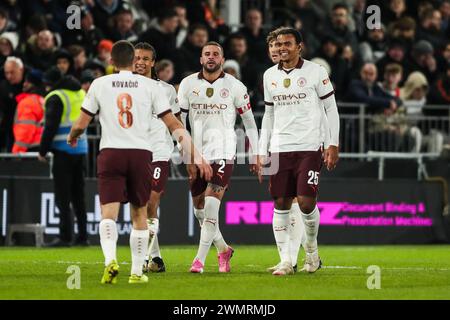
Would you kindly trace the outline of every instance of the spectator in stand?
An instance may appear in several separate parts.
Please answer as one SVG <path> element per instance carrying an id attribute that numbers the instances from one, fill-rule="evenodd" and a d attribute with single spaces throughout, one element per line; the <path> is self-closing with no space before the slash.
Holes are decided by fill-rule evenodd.
<path id="1" fill-rule="evenodd" d="M 114 16 L 122 9 L 124 4 L 122 0 L 95 0 L 95 4 L 92 9 L 92 15 L 94 19 L 96 25 L 103 33 L 105 37 L 111 38 L 112 34 L 111 35 L 114 24 Z"/>
<path id="2" fill-rule="evenodd" d="M 430 90 L 429 97 L 429 101 L 431 104 L 446 105 L 450 105 L 450 61 L 446 64 L 446 68 L 442 69 L 444 71 L 440 77 L 434 82 Z M 444 115 L 448 116 L 448 110 L 444 113 L 440 113 L 440 115 Z"/>
<path id="3" fill-rule="evenodd" d="M 450 0 L 443 0 L 440 5 L 439 8 L 442 18 L 441 28 L 442 32 L 446 35 L 447 38 L 450 38 Z"/>
<path id="4" fill-rule="evenodd" d="M 349 25 L 350 24 L 348 7 L 344 4 L 338 3 L 333 6 L 331 14 L 330 23 L 326 24 L 322 30 L 321 34 L 323 38 L 327 38 L 331 37 L 343 45 L 347 44 L 351 46 L 354 51 L 358 50 L 358 42 L 355 34 L 350 30 Z"/>
<path id="5" fill-rule="evenodd" d="M 105 68 L 110 69 L 113 67 L 110 65 L 111 53 L 113 45 L 113 42 L 109 40 L 103 39 L 105 40 L 101 40 L 98 46 L 97 51 L 97 60 L 104 64 Z"/>
<path id="6" fill-rule="evenodd" d="M 356 33 L 358 39 L 361 40 L 364 38 L 366 27 L 365 13 L 366 7 L 366 0 L 355 0 L 353 6 L 352 18 L 354 22 L 355 26 L 355 35 Z"/>
<path id="7" fill-rule="evenodd" d="M 333 73 L 330 75 L 330 79 L 336 91 L 336 96 L 338 100 L 342 100 L 343 96 L 345 94 L 349 78 L 350 71 L 347 67 L 346 61 L 342 58 L 340 50 L 339 45 L 336 39 L 332 37 L 327 37 L 323 39 L 321 48 L 319 50 L 315 55 L 315 57 L 323 58 L 330 66 Z"/>
<path id="8" fill-rule="evenodd" d="M 308 0 L 295 0 L 292 5 L 290 9 L 297 18 L 301 20 L 303 26 L 301 27 L 305 30 L 309 30 L 309 32 L 314 32 L 317 28 L 317 26 L 321 24 L 321 18 L 312 5 L 312 1 Z"/>
<path id="9" fill-rule="evenodd" d="M 17 3 L 19 1 L 15 0 L 10 0 L 8 1 L 2 1 L 1 4 L 1 9 L 3 12 L 3 16 L 7 16 L 8 20 L 7 25 L 9 25 L 9 31 L 17 31 L 19 25 L 23 24 L 22 15 L 22 6 Z M 4 32 L 6 30 L 0 30 L 0 32 Z"/>
<path id="10" fill-rule="evenodd" d="M 401 90 L 400 96 L 402 100 L 408 114 L 422 114 L 422 109 L 426 103 L 426 98 L 428 91 L 429 86 L 426 78 L 424 74 L 418 71 L 415 71 L 410 74 Z"/>
<path id="11" fill-rule="evenodd" d="M 188 19 L 187 18 L 187 13 L 186 6 L 180 3 L 176 3 L 174 6 L 174 9 L 178 17 L 178 28 L 176 32 L 176 47 L 179 48 L 183 45 L 188 34 L 190 24 Z"/>
<path id="12" fill-rule="evenodd" d="M 54 53 L 56 49 L 55 39 L 52 32 L 48 30 L 44 30 L 35 35 L 31 36 L 27 42 L 27 46 L 25 52 L 25 60 L 27 64 L 34 68 L 44 71 L 48 69 L 52 66 L 53 59 L 52 58 Z"/>
<path id="13" fill-rule="evenodd" d="M 394 63 L 387 65 L 384 71 L 384 77 L 381 83 L 381 87 L 388 93 L 393 97 L 400 98 L 400 82 L 402 81 L 403 73 L 403 69 L 401 65 Z"/>
<path id="14" fill-rule="evenodd" d="M 114 42 L 121 40 L 126 40 L 132 42 L 137 41 L 137 35 L 133 29 L 134 23 L 133 13 L 132 13 L 131 9 L 125 8 L 120 9 L 114 18 L 114 27 L 112 31 L 111 37 Z"/>
<path id="15" fill-rule="evenodd" d="M 16 101 L 16 96 L 22 92 L 26 71 L 25 67 L 21 59 L 16 57 L 8 57 L 4 65 L 4 78 L 0 83 L 0 152 L 10 152 L 14 141 L 12 126 L 17 104 Z"/>
<path id="16" fill-rule="evenodd" d="M 382 11 L 381 19 L 383 24 L 387 26 L 392 23 L 399 20 L 404 17 L 408 16 L 405 0 L 390 0 L 387 8 L 383 8 Z"/>
<path id="17" fill-rule="evenodd" d="M 450 63 L 450 40 L 448 40 L 444 48 L 443 49 L 442 54 L 437 56 L 438 70 L 445 70 L 447 67 L 448 63 Z"/>
<path id="18" fill-rule="evenodd" d="M 377 62 L 376 65 L 380 75 L 379 81 L 382 81 L 381 75 L 385 75 L 384 74 L 385 67 L 389 64 L 394 63 L 400 64 L 404 69 L 406 65 L 406 48 L 403 42 L 399 40 L 393 39 L 388 44 L 386 55 Z"/>
<path id="19" fill-rule="evenodd" d="M 91 69 L 85 69 L 81 74 L 80 81 L 82 89 L 87 93 L 92 83 L 95 79 L 95 76 Z"/>
<path id="20" fill-rule="evenodd" d="M 10 56 L 17 55 L 16 50 L 18 45 L 19 39 L 18 35 L 14 32 L 5 32 L 0 35 L 0 65 L 3 66 L 4 62 L 5 62 L 7 57 Z"/>
<path id="21" fill-rule="evenodd" d="M 234 60 L 226 60 L 224 63 L 223 67 L 223 71 L 234 76 L 236 79 L 240 80 L 241 78 L 240 68 L 238 62 Z"/>
<path id="22" fill-rule="evenodd" d="M 388 30 L 387 34 L 389 39 L 395 39 L 401 41 L 406 46 L 406 51 L 410 51 L 414 43 L 416 35 L 416 22 L 412 18 L 408 17 L 404 17 L 399 20 L 392 23 L 388 26 Z"/>
<path id="23" fill-rule="evenodd" d="M 203 46 L 208 42 L 208 30 L 205 25 L 198 24 L 190 26 L 188 35 L 187 40 L 180 49 L 180 62 L 177 66 L 177 79 L 182 79 L 181 74 L 188 72 L 192 73 L 197 72 L 201 69 L 201 65 L 198 57 L 200 57 Z"/>
<path id="24" fill-rule="evenodd" d="M 95 78 L 98 78 L 105 75 L 106 73 L 106 67 L 100 61 L 96 59 L 91 59 L 93 60 L 88 60 L 85 64 L 84 69 L 91 69 L 95 76 Z"/>
<path id="25" fill-rule="evenodd" d="M 46 30 L 48 29 L 47 24 L 45 17 L 42 16 L 38 14 L 33 14 L 27 21 L 25 28 L 20 36 L 19 46 L 19 50 L 23 52 L 24 51 L 25 51 L 28 44 L 28 41 L 38 34 L 41 31 Z"/>
<path id="26" fill-rule="evenodd" d="M 228 42 L 229 46 L 228 49 L 228 53 L 226 54 L 226 58 L 236 60 L 239 64 L 242 78 L 242 82 L 246 85 L 250 96 L 254 90 L 257 90 L 258 82 L 258 76 L 260 72 L 262 72 L 261 66 L 256 63 L 255 60 L 250 57 L 248 53 L 248 48 L 247 44 L 246 39 L 242 34 L 237 33 L 230 35 Z"/>
<path id="27" fill-rule="evenodd" d="M 81 29 L 77 30 L 78 29 L 71 30 L 67 29 L 63 39 L 64 46 L 74 45 L 74 44 L 82 46 L 86 50 L 86 54 L 90 56 L 95 54 L 97 50 L 97 46 L 104 37 L 103 32 L 94 24 L 94 20 L 91 12 L 86 5 L 81 8 Z"/>
<path id="28" fill-rule="evenodd" d="M 174 65 L 171 60 L 165 59 L 163 59 L 155 63 L 155 69 L 158 79 L 159 79 L 167 83 L 171 83 L 175 73 L 174 66 Z"/>
<path id="29" fill-rule="evenodd" d="M 4 33 L 5 32 L 14 32 L 17 30 L 17 26 L 15 22 L 10 20 L 8 11 L 3 8 L 0 7 L 0 34 Z"/>
<path id="30" fill-rule="evenodd" d="M 172 60 L 173 61 L 178 61 L 179 56 L 176 47 L 176 37 L 175 33 L 178 27 L 178 16 L 175 10 L 170 8 L 162 11 L 159 16 L 157 22 L 156 26 L 151 28 L 139 36 L 138 42 L 146 42 L 151 44 L 155 49 L 159 57 Z"/>
<path id="31" fill-rule="evenodd" d="M 247 10 L 245 17 L 245 25 L 239 31 L 246 39 L 247 44 L 249 49 L 249 55 L 252 59 L 254 58 L 260 63 L 266 63 L 268 58 L 266 52 L 266 39 L 267 35 L 263 28 L 263 16 L 260 10 L 255 8 L 250 8 L 252 9 Z"/>
<path id="32" fill-rule="evenodd" d="M 348 101 L 364 103 L 368 105 L 368 111 L 375 113 L 382 113 L 386 110 L 395 111 L 400 103 L 399 99 L 395 98 L 381 88 L 376 81 L 377 79 L 377 67 L 372 63 L 366 63 L 361 68 L 360 79 L 352 80 L 349 87 L 348 97 Z"/>
<path id="33" fill-rule="evenodd" d="M 409 60 L 408 58 L 405 76 L 407 76 L 414 71 L 419 71 L 423 73 L 429 81 L 433 82 L 437 77 L 438 73 L 436 60 L 433 55 L 434 53 L 434 48 L 427 40 L 421 40 L 414 44 Z"/>
<path id="34" fill-rule="evenodd" d="M 444 34 L 441 29 L 442 20 L 441 11 L 431 8 L 424 11 L 420 17 L 420 26 L 418 27 L 417 38 L 419 39 L 428 41 L 432 46 L 438 50 L 440 50 L 445 46 L 447 38 Z"/>
<path id="35" fill-rule="evenodd" d="M 64 76 L 69 74 L 74 75 L 74 62 L 73 58 L 69 52 L 67 50 L 63 49 L 58 49 L 54 54 L 53 61 L 53 65 L 57 65 L 56 66 Z"/>
<path id="36" fill-rule="evenodd" d="M 67 15 L 66 11 L 68 6 L 71 4 L 71 0 L 60 0 L 56 1 L 42 0 L 35 0 L 31 1 L 27 1 L 22 5 L 23 11 L 23 17 L 28 17 L 37 14 L 43 16 L 45 19 L 49 30 L 56 34 L 61 35 L 66 29 L 66 23 Z"/>
<path id="37" fill-rule="evenodd" d="M 68 47 L 68 51 L 71 56 L 73 60 L 73 65 L 74 69 L 73 73 L 76 78 L 79 79 L 83 70 L 85 67 L 87 61 L 86 52 L 84 48 L 79 45 L 72 45 Z"/>
<path id="38" fill-rule="evenodd" d="M 13 129 L 15 142 L 12 149 L 12 153 L 18 153 L 38 151 L 43 130 L 44 108 L 44 94 L 45 94 L 42 82 L 42 72 L 38 70 L 32 70 L 27 73 L 23 86 L 23 92 L 16 96 L 17 106 L 14 121 Z"/>
<path id="39" fill-rule="evenodd" d="M 367 32 L 367 36 L 365 41 L 359 44 L 359 50 L 362 61 L 375 63 L 385 56 L 387 49 L 387 43 L 385 33 L 385 26 L 381 24 L 381 27 L 368 30 Z"/>

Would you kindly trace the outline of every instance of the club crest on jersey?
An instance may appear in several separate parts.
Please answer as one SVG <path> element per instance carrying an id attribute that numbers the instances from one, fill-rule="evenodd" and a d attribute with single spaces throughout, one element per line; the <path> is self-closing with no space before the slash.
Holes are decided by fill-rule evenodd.
<path id="1" fill-rule="evenodd" d="M 298 79 L 297 83 L 299 87 L 304 87 L 306 84 L 306 79 L 303 77 L 302 77 Z"/>
<path id="2" fill-rule="evenodd" d="M 214 89 L 212 88 L 208 88 L 207 87 L 206 92 L 207 97 L 212 97 L 214 93 Z"/>
<path id="3" fill-rule="evenodd" d="M 221 98 L 227 98 L 229 95 L 229 90 L 225 88 L 221 90 L 220 94 Z"/>
<path id="4" fill-rule="evenodd" d="M 285 80 L 284 78 L 283 84 L 285 88 L 288 88 L 291 84 L 291 79 L 287 78 Z"/>

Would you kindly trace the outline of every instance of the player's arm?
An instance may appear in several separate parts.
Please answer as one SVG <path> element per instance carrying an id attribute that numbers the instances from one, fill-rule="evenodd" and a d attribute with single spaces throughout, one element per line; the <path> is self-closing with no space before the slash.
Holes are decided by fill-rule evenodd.
<path id="1" fill-rule="evenodd" d="M 250 165 L 250 171 L 254 173 L 258 174 L 260 169 L 260 163 L 256 159 L 258 152 L 258 131 L 247 92 L 247 88 L 241 83 L 237 82 L 235 86 L 235 92 L 234 103 L 236 108 L 238 112 L 241 117 L 250 145 L 249 153 Z"/>
<path id="2" fill-rule="evenodd" d="M 172 135 L 175 139 L 181 146 L 182 150 L 187 153 L 192 163 L 196 165 L 199 168 L 201 177 L 204 177 L 208 181 L 212 178 L 212 168 L 200 154 L 193 144 L 192 140 L 189 134 L 185 129 L 182 123 L 171 113 L 173 112 L 169 112 L 160 117 L 164 123 L 165 123 Z"/>
<path id="3" fill-rule="evenodd" d="M 81 112 L 79 117 L 72 126 L 71 130 L 67 138 L 67 143 L 73 147 L 77 146 L 77 140 L 83 133 L 88 126 L 92 119 L 99 110 L 99 105 L 95 93 L 97 89 L 98 81 L 94 80 L 90 87 L 88 92 L 86 95 L 82 104 Z"/>
<path id="4" fill-rule="evenodd" d="M 327 73 L 323 67 L 320 67 L 319 78 L 319 82 L 316 88 L 318 96 L 322 100 L 329 128 L 330 139 L 329 146 L 326 150 L 324 160 L 328 170 L 331 170 L 335 168 L 339 158 L 339 128 L 340 124 L 338 111 L 333 88 L 330 81 Z"/>
<path id="5" fill-rule="evenodd" d="M 269 150 L 269 146 L 274 124 L 274 105 L 272 97 L 268 85 L 269 81 L 267 78 L 267 73 L 265 73 L 263 82 L 264 92 L 264 96 L 265 110 L 262 121 L 260 136 L 258 151 L 258 160 L 260 163 L 264 163 L 268 156 Z M 258 176 L 260 182 L 262 182 L 262 174 L 260 169 Z"/>
<path id="6" fill-rule="evenodd" d="M 67 138 L 67 143 L 73 147 L 77 146 L 77 141 L 80 136 L 81 136 L 88 126 L 92 119 L 93 119 L 94 115 L 91 114 L 82 109 L 82 111 L 79 117 L 72 126 L 69 134 Z"/>

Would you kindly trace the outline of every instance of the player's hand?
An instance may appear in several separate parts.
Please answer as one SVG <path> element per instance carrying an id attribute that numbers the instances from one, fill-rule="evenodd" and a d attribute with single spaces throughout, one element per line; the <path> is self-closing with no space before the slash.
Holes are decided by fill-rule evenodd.
<path id="1" fill-rule="evenodd" d="M 67 144 L 69 144 L 72 148 L 73 146 L 73 148 L 77 146 L 78 140 L 79 139 L 71 137 L 70 133 L 67 138 Z"/>
<path id="2" fill-rule="evenodd" d="M 258 175 L 258 177 L 259 177 L 261 169 L 261 164 L 260 159 L 259 161 L 260 156 L 254 156 L 253 159 L 252 164 L 250 164 L 250 172 L 252 172 L 254 174 Z"/>
<path id="3" fill-rule="evenodd" d="M 210 181 L 212 177 L 213 173 L 212 167 L 211 166 L 206 160 L 202 158 L 202 160 L 200 164 L 197 164 L 197 166 L 200 172 L 200 177 L 204 178 L 206 181 Z"/>
<path id="4" fill-rule="evenodd" d="M 339 154 L 338 147 L 336 146 L 330 145 L 325 151 L 324 162 L 328 170 L 329 171 L 333 170 L 336 166 L 339 158 L 338 152 Z"/>
<path id="5" fill-rule="evenodd" d="M 48 162 L 45 156 L 43 156 L 39 154 L 38 156 L 38 160 L 43 163 L 47 163 Z"/>
<path id="6" fill-rule="evenodd" d="M 197 166 L 194 164 L 187 164 L 187 168 L 188 176 L 189 181 L 191 181 L 195 179 L 197 175 Z"/>

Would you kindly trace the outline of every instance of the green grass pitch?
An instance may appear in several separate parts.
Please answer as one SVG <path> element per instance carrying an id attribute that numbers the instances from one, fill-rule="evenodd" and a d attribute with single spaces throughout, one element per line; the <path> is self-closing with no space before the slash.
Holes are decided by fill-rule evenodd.
<path id="1" fill-rule="evenodd" d="M 101 247 L 56 249 L 18 248 L 0 248 L 0 299 L 179 299 L 183 300 L 230 299 L 244 300 L 249 299 L 360 299 L 450 299 L 450 245 L 440 245 L 438 246 L 320 246 L 320 253 L 325 267 L 314 274 L 298 273 L 292 276 L 276 277 L 266 272 L 266 268 L 277 263 L 278 255 L 274 246 L 235 246 L 235 254 L 232 260 L 232 273 L 219 275 L 215 250 L 210 251 L 203 274 L 191 274 L 187 271 L 196 252 L 195 246 L 164 246 L 162 250 L 167 269 L 166 273 L 149 275 L 149 284 L 139 285 L 131 285 L 127 282 L 130 269 L 130 252 L 128 247 L 119 247 L 117 256 L 121 267 L 117 285 L 101 285 L 100 281 L 103 270 Z M 74 264 L 80 266 L 81 276 L 81 289 L 69 290 L 66 285 L 69 275 L 65 272 L 69 266 Z M 369 290 L 367 286 L 368 275 L 367 268 L 372 265 L 380 266 L 381 273 L 381 288 Z"/>

